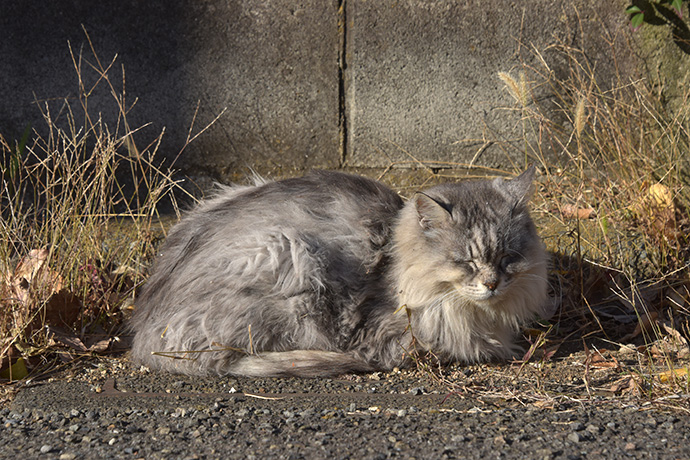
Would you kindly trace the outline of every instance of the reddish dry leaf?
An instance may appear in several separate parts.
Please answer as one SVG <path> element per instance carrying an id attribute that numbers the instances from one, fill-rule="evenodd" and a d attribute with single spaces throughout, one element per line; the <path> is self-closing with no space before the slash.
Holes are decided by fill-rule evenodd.
<path id="1" fill-rule="evenodd" d="M 76 335 L 68 330 L 48 326 L 48 328 L 51 335 L 50 336 L 52 343 L 58 343 L 66 346 L 78 352 L 85 353 L 91 352 L 96 353 L 101 353 L 106 351 L 109 349 L 113 339 L 111 338 L 101 339 L 102 336 L 87 336 L 85 339 L 86 344 Z"/>
<path id="2" fill-rule="evenodd" d="M 604 361 L 601 362 L 592 363 L 591 362 L 590 367 L 594 369 L 605 369 L 616 368 L 618 367 L 618 362 Z"/>
<path id="3" fill-rule="evenodd" d="M 88 351 L 84 344 L 78 337 L 74 336 L 69 336 L 65 335 L 59 336 L 55 335 L 53 339 L 57 342 L 67 346 L 75 350 L 80 352 L 84 352 L 84 353 Z"/>
<path id="4" fill-rule="evenodd" d="M 619 364 L 615 357 L 611 356 L 611 360 L 608 360 L 601 352 L 597 351 L 589 356 L 588 367 L 595 369 L 603 369 L 618 368 Z"/>
<path id="5" fill-rule="evenodd" d="M 81 352 L 85 352 L 88 350 L 79 337 L 72 333 L 63 329 L 49 326 L 47 326 L 48 331 L 50 336 L 51 342 L 61 344 L 66 346 L 74 350 Z"/>
<path id="6" fill-rule="evenodd" d="M 633 391 L 636 387 L 635 379 L 631 376 L 626 376 L 616 381 L 608 390 L 616 394 L 620 393 L 623 394 Z"/>
<path id="7" fill-rule="evenodd" d="M 564 218 L 570 218 L 587 219 L 596 217 L 594 208 L 580 208 L 574 205 L 566 204 L 561 207 L 561 212 Z"/>
<path id="8" fill-rule="evenodd" d="M 552 358 L 558 350 L 559 349 L 562 342 L 558 344 L 544 349 L 544 355 L 543 360 L 547 361 L 548 360 Z"/>
<path id="9" fill-rule="evenodd" d="M 104 339 L 96 342 L 92 344 L 88 347 L 89 351 L 95 353 L 102 353 L 108 350 L 110 347 L 112 340 L 110 339 Z"/>
<path id="10" fill-rule="evenodd" d="M 5 275 L 9 292 L 7 297 L 14 304 L 18 304 L 18 308 L 11 308 L 15 316 L 14 321 L 28 334 L 45 326 L 60 327 L 72 327 L 77 321 L 81 314 L 82 306 L 80 299 L 64 287 L 62 277 L 48 266 L 49 251 L 45 249 L 33 249 L 18 262 L 13 272 Z"/>

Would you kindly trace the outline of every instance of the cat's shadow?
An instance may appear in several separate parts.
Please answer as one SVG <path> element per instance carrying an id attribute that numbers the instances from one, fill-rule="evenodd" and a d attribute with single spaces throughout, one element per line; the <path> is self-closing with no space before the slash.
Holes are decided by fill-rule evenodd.
<path id="1" fill-rule="evenodd" d="M 605 349 L 616 350 L 627 344 L 641 345 L 647 339 L 639 328 L 640 320 L 647 317 L 662 318 L 663 311 L 664 286 L 659 283 L 633 283 L 619 271 L 566 254 L 550 252 L 551 262 L 549 273 L 550 298 L 552 303 L 550 317 L 536 320 L 534 328 L 528 328 L 519 343 L 529 353 L 529 349 L 540 350 L 536 355 L 550 359 L 563 359 L 574 353 Z"/>

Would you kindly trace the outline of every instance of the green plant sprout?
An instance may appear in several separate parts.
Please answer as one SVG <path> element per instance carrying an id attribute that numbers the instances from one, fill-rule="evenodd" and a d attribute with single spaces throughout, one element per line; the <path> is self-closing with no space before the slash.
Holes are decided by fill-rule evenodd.
<path id="1" fill-rule="evenodd" d="M 657 2 L 644 2 L 646 7 L 653 9 L 654 11 L 647 11 L 636 4 L 633 4 L 627 7 L 625 11 L 630 17 L 630 23 L 634 30 L 639 29 L 644 23 L 648 21 L 650 16 L 663 4 L 669 4 L 678 16 L 682 18 L 682 0 L 660 0 Z M 647 17 L 644 16 L 648 13 Z"/>

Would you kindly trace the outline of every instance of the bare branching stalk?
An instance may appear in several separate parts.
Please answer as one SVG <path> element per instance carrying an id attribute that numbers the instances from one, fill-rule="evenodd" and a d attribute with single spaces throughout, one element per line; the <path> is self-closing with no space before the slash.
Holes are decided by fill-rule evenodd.
<path id="1" fill-rule="evenodd" d="M 107 63 L 101 61 L 86 33 L 91 54 L 87 56 L 69 49 L 78 79 L 78 92 L 75 100 L 64 100 L 57 113 L 55 103 L 36 101 L 45 122 L 45 127 L 36 127 L 26 141 L 16 145 L 0 135 L 1 173 L 0 212 L 0 365 L 6 368 L 21 355 L 32 369 L 40 362 L 47 362 L 56 333 L 69 334 L 78 339 L 97 333 L 114 338 L 131 306 L 134 290 L 143 280 L 143 268 L 152 256 L 160 224 L 157 220 L 159 203 L 164 199 L 175 200 L 171 192 L 177 185 L 169 168 L 162 168 L 155 158 L 163 133 L 137 146 L 133 138 L 145 139 L 145 126 L 132 128 L 126 118 L 133 107 L 125 98 L 125 75 L 122 69 L 120 83 L 110 75 L 116 67 L 117 56 Z M 101 116 L 107 109 L 91 105 L 92 94 L 104 91 L 110 94 L 115 107 L 110 125 Z M 41 253 L 40 263 L 30 255 Z"/>

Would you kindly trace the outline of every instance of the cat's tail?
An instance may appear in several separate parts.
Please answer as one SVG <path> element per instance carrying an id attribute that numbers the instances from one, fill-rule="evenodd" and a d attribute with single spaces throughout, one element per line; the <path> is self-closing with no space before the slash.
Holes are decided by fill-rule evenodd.
<path id="1" fill-rule="evenodd" d="M 233 362 L 226 368 L 223 373 L 241 376 L 258 377 L 324 377 L 353 372 L 371 372 L 377 369 L 369 363 L 352 353 L 336 352 L 313 350 L 295 350 L 297 351 L 274 352 L 263 352 L 259 354 L 250 355 Z"/>

